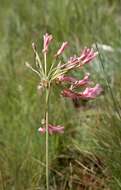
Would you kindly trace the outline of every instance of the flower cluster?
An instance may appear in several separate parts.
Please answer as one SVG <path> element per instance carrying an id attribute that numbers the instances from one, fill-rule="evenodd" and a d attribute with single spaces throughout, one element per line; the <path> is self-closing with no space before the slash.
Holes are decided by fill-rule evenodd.
<path id="1" fill-rule="evenodd" d="M 27 63 L 26 65 L 40 77 L 40 82 L 38 87 L 38 91 L 39 90 L 43 92 L 46 88 L 50 87 L 54 80 L 55 81 L 59 84 L 67 84 L 67 87 L 61 92 L 61 96 L 69 98 L 73 100 L 81 99 L 84 100 L 90 100 L 95 98 L 101 94 L 102 90 L 101 85 L 97 84 L 93 87 L 91 87 L 90 74 L 86 73 L 83 79 L 78 79 L 71 76 L 67 75 L 68 74 L 70 70 L 78 69 L 78 68 L 82 69 L 85 64 L 88 64 L 97 56 L 98 52 L 96 52 L 92 49 L 88 48 L 84 48 L 84 49 L 80 54 L 79 56 L 75 55 L 69 58 L 66 62 L 67 63 L 61 63 L 61 61 L 58 61 L 59 57 L 69 45 L 68 46 L 68 42 L 63 42 L 62 44 L 55 54 L 54 54 L 51 66 L 48 66 L 46 63 L 47 56 L 49 48 L 49 46 L 53 40 L 53 36 L 46 33 L 43 37 L 43 48 L 42 52 L 44 56 L 44 63 L 41 61 L 36 49 L 36 47 L 34 43 L 32 45 L 34 51 L 36 62 L 37 70 L 33 68 Z M 65 127 L 58 125 L 57 126 L 49 124 L 48 127 L 48 133 L 51 134 L 59 133 L 63 133 Z M 40 133 L 43 134 L 47 131 L 45 127 L 40 127 L 39 130 Z M 86 88 L 84 89 L 86 90 L 80 90 L 81 87 L 83 87 L 82 89 Z"/>

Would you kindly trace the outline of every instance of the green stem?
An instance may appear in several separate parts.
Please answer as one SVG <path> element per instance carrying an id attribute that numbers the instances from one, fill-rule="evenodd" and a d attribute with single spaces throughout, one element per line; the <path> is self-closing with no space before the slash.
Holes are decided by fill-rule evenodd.
<path id="1" fill-rule="evenodd" d="M 49 190 L 49 163 L 48 165 L 49 161 L 49 158 L 48 151 L 49 153 L 48 148 L 48 142 L 49 138 L 47 137 L 49 137 L 48 128 L 48 123 L 49 125 L 48 120 L 48 115 L 49 101 L 49 88 L 50 87 L 46 88 L 46 105 L 45 118 L 46 132 L 46 190 Z"/>
<path id="2" fill-rule="evenodd" d="M 45 92 L 45 119 L 46 135 L 46 190 L 49 190 L 49 158 L 48 143 L 49 139 L 48 124 L 49 124 L 48 120 L 49 104 L 49 98 L 50 88 L 50 84 L 48 80 L 47 77 L 48 79 L 47 74 L 47 56 L 45 52 L 44 54 L 44 63 L 45 75 L 46 79 L 44 79 L 48 81 L 46 81 L 47 83 L 47 84 Z"/>

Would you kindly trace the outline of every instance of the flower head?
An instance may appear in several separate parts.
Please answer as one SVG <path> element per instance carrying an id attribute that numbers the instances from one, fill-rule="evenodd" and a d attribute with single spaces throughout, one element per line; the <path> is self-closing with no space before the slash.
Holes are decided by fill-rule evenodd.
<path id="1" fill-rule="evenodd" d="M 51 34 L 50 36 L 47 32 L 43 37 L 44 41 L 43 48 L 42 52 L 45 53 L 49 52 L 48 51 L 48 47 L 53 38 Z"/>

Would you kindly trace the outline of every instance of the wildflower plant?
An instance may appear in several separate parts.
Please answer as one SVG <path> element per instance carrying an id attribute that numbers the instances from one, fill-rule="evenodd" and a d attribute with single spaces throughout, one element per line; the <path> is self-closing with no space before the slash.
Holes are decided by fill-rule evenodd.
<path id="1" fill-rule="evenodd" d="M 78 70 L 80 71 L 83 67 L 84 65 L 88 64 L 97 56 L 98 52 L 94 52 L 93 49 L 88 48 L 84 48 L 84 49 L 80 54 L 79 56 L 75 55 L 71 57 L 64 63 L 62 63 L 59 59 L 59 58 L 66 48 L 68 48 L 68 42 L 63 42 L 61 46 L 53 56 L 52 62 L 51 65 L 48 65 L 47 60 L 47 56 L 49 51 L 49 47 L 51 44 L 53 40 L 53 36 L 47 33 L 43 36 L 43 47 L 42 52 L 43 56 L 43 60 L 41 60 L 39 55 L 37 51 L 36 45 L 32 42 L 32 46 L 35 56 L 36 69 L 35 69 L 28 63 L 25 65 L 38 75 L 40 82 L 37 89 L 43 93 L 45 92 L 45 116 L 44 121 L 45 119 L 44 125 L 38 129 L 39 132 L 46 135 L 46 189 L 49 190 L 49 181 L 48 152 L 48 141 L 49 135 L 52 135 L 56 133 L 63 133 L 64 131 L 64 126 L 57 125 L 57 126 L 54 125 L 49 123 L 48 119 L 49 112 L 48 114 L 49 102 L 49 98 L 51 90 L 51 88 L 55 83 L 63 86 L 63 83 L 68 86 L 62 90 L 61 95 L 64 97 L 69 98 L 73 100 L 90 100 L 95 98 L 101 94 L 102 90 L 101 86 L 97 83 L 94 87 L 90 87 L 91 82 L 90 79 L 90 74 L 86 73 L 83 79 L 79 79 L 72 77 L 74 76 L 69 76 L 69 72 L 73 70 Z M 85 86 L 85 90 L 80 91 L 81 87 L 83 89 Z"/>

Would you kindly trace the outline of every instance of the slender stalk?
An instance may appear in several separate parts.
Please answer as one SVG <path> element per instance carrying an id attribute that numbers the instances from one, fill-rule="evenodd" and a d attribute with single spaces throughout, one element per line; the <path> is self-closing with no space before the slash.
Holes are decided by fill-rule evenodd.
<path id="1" fill-rule="evenodd" d="M 48 143 L 49 138 L 48 127 L 48 123 L 49 125 L 48 119 L 48 115 L 49 103 L 49 99 L 50 85 L 48 80 L 47 83 L 47 84 L 45 92 L 45 120 L 46 134 L 46 190 L 49 190 L 49 158 Z M 44 63 L 45 75 L 47 81 L 47 60 L 46 53 L 44 53 Z"/>
<path id="2" fill-rule="evenodd" d="M 46 106 L 45 117 L 46 131 L 46 190 L 49 190 L 49 167 L 48 160 L 49 162 L 48 148 L 48 136 L 49 138 L 48 131 L 48 114 L 49 100 L 49 88 L 46 88 Z"/>

